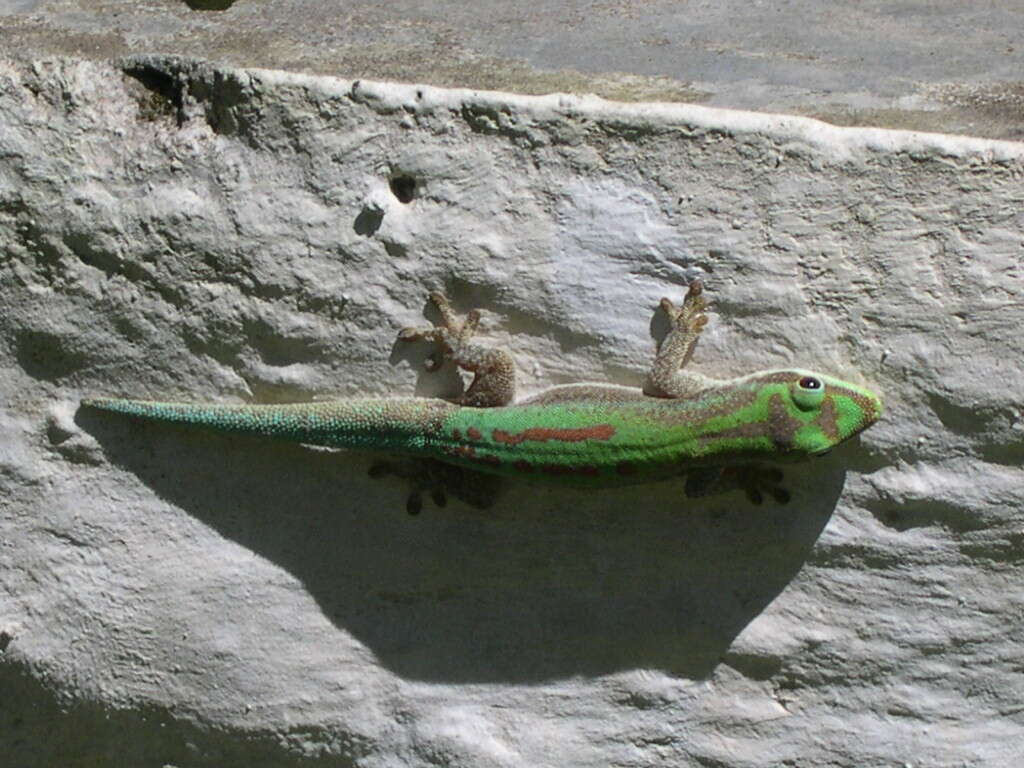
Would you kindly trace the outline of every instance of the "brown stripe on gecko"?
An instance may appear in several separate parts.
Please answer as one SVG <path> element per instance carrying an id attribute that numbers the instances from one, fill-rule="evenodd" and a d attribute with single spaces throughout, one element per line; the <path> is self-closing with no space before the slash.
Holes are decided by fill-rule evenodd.
<path id="1" fill-rule="evenodd" d="M 659 424 L 678 425 L 699 424 L 715 418 L 730 416 L 739 410 L 753 404 L 759 395 L 755 388 L 742 391 L 735 391 L 724 394 L 718 402 L 707 402 L 714 394 L 714 390 L 711 388 L 701 393 L 701 403 L 699 408 L 687 408 L 687 402 L 697 402 L 689 399 L 651 398 L 650 401 L 655 403 L 656 411 L 649 411 Z"/>
<path id="2" fill-rule="evenodd" d="M 826 437 L 833 441 L 837 441 L 839 437 L 838 422 L 838 416 L 833 399 L 831 395 L 826 395 L 820 407 L 816 422 Z"/>
<path id="3" fill-rule="evenodd" d="M 492 432 L 492 437 L 495 442 L 513 446 L 527 441 L 542 442 L 552 441 L 567 442 L 579 442 L 587 440 L 608 440 L 615 435 L 615 428 L 608 424 L 579 428 L 528 428 L 516 433 L 510 433 L 504 430 L 496 429 Z"/>
<path id="4" fill-rule="evenodd" d="M 791 448 L 797 431 L 804 423 L 790 415 L 780 394 L 774 394 L 769 400 L 769 419 L 770 435 L 776 446 L 785 449 Z"/>
<path id="5" fill-rule="evenodd" d="M 853 400 L 865 415 L 873 413 L 877 420 L 879 414 L 876 409 L 876 404 L 869 399 L 865 397 L 860 393 L 843 387 L 835 386 L 833 388 L 836 393 L 841 394 Z"/>
<path id="6" fill-rule="evenodd" d="M 702 443 L 706 444 L 718 440 L 740 438 L 750 439 L 768 437 L 779 447 L 785 449 L 791 447 L 793 437 L 802 424 L 799 420 L 793 417 L 788 413 L 781 395 L 775 394 L 769 400 L 769 416 L 767 421 L 756 421 L 721 430 L 713 434 L 701 438 Z"/>
<path id="7" fill-rule="evenodd" d="M 502 464 L 501 458 L 492 454 L 478 454 L 474 446 L 462 445 L 457 445 L 444 448 L 445 453 L 452 456 L 490 465 L 495 466 Z"/>

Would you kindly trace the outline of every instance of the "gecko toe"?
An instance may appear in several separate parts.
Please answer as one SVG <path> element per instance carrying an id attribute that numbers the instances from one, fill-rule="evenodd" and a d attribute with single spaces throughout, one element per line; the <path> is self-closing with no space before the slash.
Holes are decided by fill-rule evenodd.
<path id="1" fill-rule="evenodd" d="M 486 508 L 496 495 L 499 479 L 488 475 L 484 475 L 429 459 L 401 458 L 403 459 L 376 461 L 370 466 L 368 474 L 373 478 L 393 476 L 405 481 L 409 490 L 406 503 L 406 511 L 413 516 L 421 514 L 427 499 L 439 508 L 445 508 L 452 497 L 477 508 Z"/>
<path id="2" fill-rule="evenodd" d="M 742 490 L 750 502 L 756 506 L 764 503 L 766 495 L 779 504 L 789 503 L 791 496 L 789 491 L 780 485 L 784 478 L 783 472 L 776 467 L 752 464 L 727 468 L 715 484 L 714 492 L 722 492 L 734 489 Z"/>

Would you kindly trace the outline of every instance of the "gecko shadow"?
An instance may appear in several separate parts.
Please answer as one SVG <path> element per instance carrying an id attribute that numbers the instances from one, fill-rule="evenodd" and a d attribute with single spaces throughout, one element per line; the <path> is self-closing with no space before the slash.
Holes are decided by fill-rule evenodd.
<path id="1" fill-rule="evenodd" d="M 492 510 L 482 513 L 453 502 L 443 509 L 429 506 L 415 519 L 404 512 L 405 489 L 397 484 L 373 481 L 365 475 L 371 459 L 355 453 L 326 453 L 291 444 L 209 434 L 174 426 L 139 422 L 82 409 L 77 422 L 100 441 L 110 461 L 131 471 L 160 496 L 228 538 L 280 566 L 302 582 L 328 619 L 371 649 L 381 663 L 402 678 L 434 682 L 530 682 L 647 667 L 690 679 L 705 679 L 722 660 L 731 642 L 786 586 L 797 573 L 832 512 L 845 478 L 841 465 L 831 458 L 786 470 L 794 501 L 785 506 L 752 506 L 738 493 L 695 504 L 683 497 L 681 481 L 597 492 L 521 485 L 509 487 Z"/>

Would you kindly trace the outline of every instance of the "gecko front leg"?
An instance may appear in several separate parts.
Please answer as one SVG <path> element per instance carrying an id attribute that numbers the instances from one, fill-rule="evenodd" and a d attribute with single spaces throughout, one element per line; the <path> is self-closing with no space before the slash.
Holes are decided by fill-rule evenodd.
<path id="1" fill-rule="evenodd" d="M 692 357 L 701 333 L 709 320 L 705 312 L 707 305 L 701 280 L 694 280 L 689 286 L 681 306 L 677 307 L 666 297 L 659 304 L 670 320 L 671 328 L 659 347 L 643 387 L 644 393 L 650 396 L 675 399 L 697 397 L 717 383 L 698 373 L 682 371 Z M 782 505 L 790 500 L 790 493 L 779 485 L 783 476 L 780 469 L 754 464 L 741 464 L 734 466 L 707 467 L 692 469 L 688 472 L 684 490 L 688 497 L 694 498 L 741 489 L 752 503 L 760 505 L 766 494 Z"/>
<path id="2" fill-rule="evenodd" d="M 709 320 L 704 312 L 707 306 L 703 293 L 703 283 L 695 279 L 690 285 L 681 306 L 677 307 L 667 298 L 662 299 L 660 305 L 670 320 L 671 328 L 661 343 L 643 386 L 644 393 L 653 397 L 670 398 L 694 397 L 707 386 L 707 379 L 701 375 L 680 371 L 691 359 L 700 335 Z"/>
<path id="3" fill-rule="evenodd" d="M 437 343 L 441 348 L 446 359 L 451 359 L 461 368 L 473 373 L 474 377 L 470 385 L 458 401 L 462 405 L 477 407 L 496 407 L 510 404 L 515 398 L 515 367 L 511 355 L 504 349 L 487 347 L 470 342 L 479 324 L 480 315 L 478 310 L 471 310 L 463 321 L 454 313 L 446 297 L 439 292 L 431 292 L 430 299 L 441 315 L 441 322 L 437 327 L 423 328 L 410 327 L 401 330 L 398 335 L 400 341 L 426 340 Z M 435 362 L 429 368 L 437 367 Z"/>

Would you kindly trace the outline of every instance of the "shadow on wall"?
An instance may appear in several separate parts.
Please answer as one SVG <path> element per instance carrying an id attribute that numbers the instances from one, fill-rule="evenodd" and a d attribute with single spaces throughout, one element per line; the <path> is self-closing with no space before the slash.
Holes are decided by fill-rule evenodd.
<path id="1" fill-rule="evenodd" d="M 736 635 L 782 591 L 799 570 L 834 508 L 845 478 L 841 464 L 831 458 L 786 470 L 794 498 L 790 505 L 753 506 L 737 493 L 699 506 L 684 499 L 681 482 L 599 491 L 523 486 L 510 487 L 489 513 L 476 512 L 454 501 L 442 510 L 429 505 L 416 519 L 404 513 L 405 488 L 367 478 L 368 458 L 357 454 L 327 453 L 296 445 L 203 433 L 173 426 L 139 422 L 82 409 L 77 421 L 101 442 L 110 461 L 133 472 L 156 493 L 230 539 L 273 562 L 300 580 L 333 624 L 370 648 L 384 665 L 403 678 L 439 682 L 530 682 L 638 668 L 659 669 L 690 680 L 709 677 Z"/>

